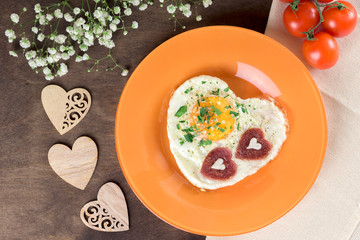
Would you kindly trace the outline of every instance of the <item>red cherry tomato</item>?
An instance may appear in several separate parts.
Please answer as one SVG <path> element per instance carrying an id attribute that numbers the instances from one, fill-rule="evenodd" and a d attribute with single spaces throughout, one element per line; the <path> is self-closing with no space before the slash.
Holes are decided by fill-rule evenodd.
<path id="1" fill-rule="evenodd" d="M 299 37 L 306 37 L 306 35 L 302 33 L 307 31 L 313 27 L 316 26 L 320 19 L 318 11 L 316 7 L 312 2 L 304 0 L 299 3 L 297 12 L 292 10 L 290 5 L 286 8 L 283 14 L 283 22 L 285 27 L 292 36 Z"/>
<path id="2" fill-rule="evenodd" d="M 311 41 L 306 39 L 303 44 L 302 49 L 303 55 L 308 63 L 312 66 L 319 69 L 327 69 L 333 67 L 336 63 L 339 57 L 339 50 L 338 45 L 335 39 L 329 34 L 325 32 L 319 32 L 314 35 L 315 40 Z"/>
<path id="3" fill-rule="evenodd" d="M 343 4 L 347 7 L 340 10 L 336 5 L 335 3 L 331 5 L 324 8 L 323 12 L 324 22 L 322 23 L 326 31 L 335 37 L 343 37 L 348 35 L 355 29 L 357 22 L 357 14 L 356 10 L 353 5 L 348 2 L 344 1 L 337 1 Z"/>
<path id="4" fill-rule="evenodd" d="M 335 0 L 317 0 L 318 2 L 323 3 L 329 3 Z"/>

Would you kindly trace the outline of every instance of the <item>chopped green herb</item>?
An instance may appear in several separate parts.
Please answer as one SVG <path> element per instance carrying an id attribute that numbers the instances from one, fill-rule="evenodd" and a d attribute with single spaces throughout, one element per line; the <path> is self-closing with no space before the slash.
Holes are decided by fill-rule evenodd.
<path id="1" fill-rule="evenodd" d="M 253 109 L 254 110 L 256 110 L 255 106 Z"/>
<path id="2" fill-rule="evenodd" d="M 183 145 L 185 143 L 184 139 L 181 138 L 180 141 L 180 145 Z"/>
<path id="3" fill-rule="evenodd" d="M 185 140 L 189 142 L 193 142 L 194 135 L 190 134 L 185 134 L 187 135 L 184 135 Z"/>
<path id="4" fill-rule="evenodd" d="M 237 129 L 238 130 L 240 130 L 240 126 L 238 122 Z"/>
<path id="5" fill-rule="evenodd" d="M 192 89 L 193 91 L 193 87 L 192 87 L 188 89 L 186 89 L 184 93 L 188 94 Z"/>
<path id="6" fill-rule="evenodd" d="M 230 129 L 232 129 L 232 126 L 230 126 Z"/>
<path id="7" fill-rule="evenodd" d="M 244 113 L 248 113 L 247 109 L 245 107 L 241 107 L 242 112 Z"/>
<path id="8" fill-rule="evenodd" d="M 176 117 L 180 117 L 187 112 L 187 106 L 185 105 L 183 106 L 181 106 L 177 112 L 175 114 Z"/>
<path id="9" fill-rule="evenodd" d="M 220 115 L 223 113 L 218 109 L 212 105 L 210 107 L 212 108 L 215 113 L 215 114 Z"/>
<path id="10" fill-rule="evenodd" d="M 208 126 L 207 128 L 208 130 L 213 126 Z"/>
<path id="11" fill-rule="evenodd" d="M 213 144 L 212 143 L 212 141 L 207 139 L 206 140 L 202 139 L 201 139 L 199 143 L 199 146 L 204 146 Z"/>
<path id="12" fill-rule="evenodd" d="M 207 107 L 204 107 L 200 109 L 200 116 L 203 117 L 208 111 Z"/>
<path id="13" fill-rule="evenodd" d="M 228 92 L 229 91 L 229 87 L 228 87 L 223 90 L 226 92 Z"/>
<path id="14" fill-rule="evenodd" d="M 234 117 L 235 117 L 239 115 L 239 113 L 232 111 L 230 111 L 230 114 L 234 115 Z"/>
<path id="15" fill-rule="evenodd" d="M 236 106 L 238 109 L 241 105 L 240 104 L 236 102 Z"/>
<path id="16" fill-rule="evenodd" d="M 200 97 L 203 97 L 205 95 L 201 94 L 200 93 Z"/>
<path id="17" fill-rule="evenodd" d="M 189 127 L 191 128 L 182 129 L 183 132 L 187 133 L 194 132 L 194 131 L 193 127 Z"/>
<path id="18" fill-rule="evenodd" d="M 198 119 L 201 124 L 204 123 L 205 120 L 204 120 L 202 116 L 197 116 Z"/>
<path id="19" fill-rule="evenodd" d="M 226 98 L 230 95 L 228 93 L 224 98 Z"/>
<path id="20" fill-rule="evenodd" d="M 226 109 L 231 109 L 232 108 L 231 105 L 229 105 L 224 108 Z"/>
<path id="21" fill-rule="evenodd" d="M 206 82 L 207 81 L 202 81 L 202 84 L 205 84 Z"/>
<path id="22" fill-rule="evenodd" d="M 217 126 L 218 126 L 222 123 L 219 122 L 214 125 Z"/>
<path id="23" fill-rule="evenodd" d="M 218 96 L 219 94 L 220 89 L 219 88 L 215 91 L 212 91 L 212 94 Z"/>
<path id="24" fill-rule="evenodd" d="M 198 99 L 197 102 L 198 106 L 200 106 L 200 103 Z"/>
<path id="25" fill-rule="evenodd" d="M 222 132 L 224 132 L 226 130 L 223 128 L 218 129 Z"/>
<path id="26" fill-rule="evenodd" d="M 179 123 L 184 123 L 185 121 L 186 120 L 183 120 L 179 121 Z"/>
<path id="27" fill-rule="evenodd" d="M 177 124 L 177 129 L 180 130 L 180 124 Z"/>

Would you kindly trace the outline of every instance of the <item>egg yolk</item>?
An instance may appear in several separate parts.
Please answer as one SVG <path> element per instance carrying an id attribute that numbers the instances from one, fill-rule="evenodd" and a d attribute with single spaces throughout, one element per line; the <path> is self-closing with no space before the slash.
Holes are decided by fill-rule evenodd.
<path id="1" fill-rule="evenodd" d="M 191 112 L 189 121 L 190 125 L 194 127 L 204 138 L 214 141 L 222 139 L 230 133 L 233 129 L 235 121 L 234 117 L 230 113 L 232 107 L 230 103 L 223 97 L 219 97 L 211 96 L 203 99 L 199 99 L 197 103 L 193 108 Z"/>

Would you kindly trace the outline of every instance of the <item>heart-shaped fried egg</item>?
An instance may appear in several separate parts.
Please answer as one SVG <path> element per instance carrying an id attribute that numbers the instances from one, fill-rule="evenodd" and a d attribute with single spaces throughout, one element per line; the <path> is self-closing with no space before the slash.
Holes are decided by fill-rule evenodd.
<path id="1" fill-rule="evenodd" d="M 186 178 L 194 185 L 202 189 L 215 189 L 232 185 L 257 171 L 271 160 L 275 158 L 287 137 L 288 125 L 286 115 L 275 103 L 273 99 L 256 98 L 242 99 L 236 96 L 224 81 L 218 78 L 203 75 L 190 79 L 177 88 L 170 100 L 167 119 L 167 128 L 171 151 L 180 169 Z"/>

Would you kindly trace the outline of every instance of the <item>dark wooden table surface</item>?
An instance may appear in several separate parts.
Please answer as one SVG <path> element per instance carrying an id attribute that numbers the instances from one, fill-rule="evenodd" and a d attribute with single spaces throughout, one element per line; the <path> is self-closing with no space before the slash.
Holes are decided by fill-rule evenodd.
<path id="1" fill-rule="evenodd" d="M 24 6 L 31 12 L 35 3 L 46 5 L 55 2 L 50 0 L 24 0 L 20 1 L 1 0 L 0 5 L 1 10 L 0 41 L 1 56 L 0 61 L 0 209 L 0 239 L 65 239 L 205 239 L 205 236 L 194 235 L 172 227 L 151 213 L 136 197 L 125 180 L 118 162 L 114 142 L 114 126 L 117 104 L 128 77 L 120 77 L 120 71 L 105 72 L 103 66 L 99 72 L 88 73 L 87 69 L 93 64 L 87 62 L 75 63 L 73 58 L 68 61 L 69 73 L 50 82 L 45 80 L 42 74 L 37 75 L 28 65 L 26 59 L 10 57 L 8 52 L 16 46 L 7 42 L 7 38 L 3 35 L 6 29 L 11 28 L 9 15 L 14 12 L 19 13 Z M 160 8 L 157 0 L 155 4 L 144 12 L 135 11 L 129 20 L 138 20 L 140 29 L 130 31 L 125 38 L 120 32 L 113 37 L 117 47 L 113 51 L 115 58 L 130 68 L 130 74 L 145 56 L 164 41 L 184 31 L 180 29 L 174 31 L 173 23 L 168 20 L 168 14 L 164 8 Z M 99 157 L 96 169 L 86 189 L 82 191 L 73 187 L 58 177 L 48 163 L 47 154 L 50 147 L 57 142 L 71 146 L 78 137 L 83 135 L 89 136 L 95 140 L 99 149 Z M 80 220 L 79 211 L 84 204 L 95 199 L 99 188 L 108 181 L 113 181 L 121 187 L 127 200 L 130 220 L 130 230 L 126 232 L 112 233 L 97 232 L 86 227 Z M 198 8 L 204 20 L 198 23 L 193 19 L 179 19 L 187 26 L 186 30 L 211 25 L 229 25 L 245 27 L 263 33 L 266 25 L 271 0 L 213 0 L 213 5 L 206 9 Z M 55 129 L 45 114 L 40 98 L 42 89 L 50 83 L 57 84 L 68 90 L 77 87 L 85 87 L 92 95 L 92 106 L 86 117 L 71 131 L 61 136 Z M 107 52 L 104 48 L 95 47 L 89 51 L 89 55 L 100 57 Z M 75 7 L 81 1 L 71 1 Z"/>

